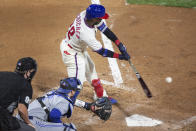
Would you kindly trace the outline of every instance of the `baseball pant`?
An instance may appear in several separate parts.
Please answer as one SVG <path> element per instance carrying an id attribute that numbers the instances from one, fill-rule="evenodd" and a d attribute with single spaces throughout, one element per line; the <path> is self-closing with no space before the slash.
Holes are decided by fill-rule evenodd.
<path id="1" fill-rule="evenodd" d="M 25 123 L 17 118 L 11 115 L 9 111 L 0 106 L 0 131 L 9 131 L 7 130 L 12 131 L 35 131 L 35 129 Z"/>
<path id="2" fill-rule="evenodd" d="M 23 122 L 24 121 L 18 120 L 19 124 L 20 124 L 20 128 L 16 130 L 10 130 L 13 131 L 34 131 L 36 130 L 32 127 Z"/>
<path id="3" fill-rule="evenodd" d="M 77 77 L 81 82 L 83 85 L 83 82 L 87 80 L 90 83 L 92 83 L 92 80 L 97 79 L 98 79 L 97 72 L 96 74 L 95 66 L 89 55 L 87 51 L 82 52 L 76 51 L 71 48 L 68 45 L 64 39 L 61 43 L 60 48 L 62 56 L 63 61 L 67 68 L 68 76 L 69 77 Z"/>
<path id="4" fill-rule="evenodd" d="M 30 120 L 33 125 L 35 126 L 36 130 L 37 131 L 76 131 L 76 128 L 74 124 L 70 123 L 71 124 L 58 123 L 54 123 L 45 121 L 35 117 L 32 117 Z"/>

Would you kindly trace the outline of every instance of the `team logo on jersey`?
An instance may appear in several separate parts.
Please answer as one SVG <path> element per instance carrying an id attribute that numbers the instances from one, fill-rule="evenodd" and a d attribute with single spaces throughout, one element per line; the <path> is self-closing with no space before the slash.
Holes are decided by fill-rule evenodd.
<path id="1" fill-rule="evenodd" d="M 25 99 L 25 103 L 29 104 L 31 101 L 31 100 L 28 95 L 27 97 L 26 95 Z"/>

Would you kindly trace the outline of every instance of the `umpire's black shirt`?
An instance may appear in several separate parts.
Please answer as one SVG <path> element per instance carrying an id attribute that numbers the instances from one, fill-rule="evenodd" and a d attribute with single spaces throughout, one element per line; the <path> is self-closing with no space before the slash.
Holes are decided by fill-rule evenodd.
<path id="1" fill-rule="evenodd" d="M 31 83 L 27 81 L 24 77 L 14 72 L 0 72 L 0 106 L 7 109 L 11 113 L 13 113 L 14 109 L 18 106 L 18 103 L 20 103 L 24 104 L 28 108 L 29 103 L 32 98 L 32 88 Z"/>

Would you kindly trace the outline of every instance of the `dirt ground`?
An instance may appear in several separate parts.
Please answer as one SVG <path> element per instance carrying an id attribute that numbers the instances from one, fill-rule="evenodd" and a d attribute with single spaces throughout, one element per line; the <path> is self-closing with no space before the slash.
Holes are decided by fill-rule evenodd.
<path id="1" fill-rule="evenodd" d="M 112 116 L 108 121 L 104 122 L 93 116 L 93 114 L 82 109 L 75 108 L 72 118 L 66 121 L 75 123 L 79 131 L 97 131 L 101 130 L 106 131 L 168 131 L 172 130 L 183 131 L 196 131 L 196 123 L 195 119 L 189 119 L 196 115 L 196 21 L 196 9 L 177 8 L 156 6 L 126 5 L 124 0 L 102 0 L 101 3 L 105 6 L 111 17 L 107 22 L 109 26 L 112 30 L 126 46 L 132 57 L 132 61 L 146 82 L 152 92 L 153 96 L 151 99 L 146 98 L 132 70 L 126 61 L 118 61 L 119 66 L 124 82 L 123 86 L 134 90 L 129 91 L 117 88 L 113 86 L 104 85 L 109 95 L 118 100 L 119 106 L 114 105 Z M 33 0 L 29 1 L 25 0 L 0 0 L 0 71 L 13 71 L 17 60 L 21 57 L 30 56 L 36 59 L 38 63 L 38 72 L 33 82 L 34 94 L 34 98 L 51 89 L 57 86 L 60 79 L 67 76 L 66 68 L 62 61 L 59 48 L 61 40 L 63 39 L 68 28 L 80 11 L 85 10 L 87 6 L 91 3 L 90 0 Z M 162 121 L 163 124 L 153 127 L 126 127 L 125 117 L 129 116 L 134 114 L 138 114 L 153 118 Z M 97 73 L 101 79 L 113 82 L 113 80 L 107 59 L 100 56 L 89 50 L 89 52 L 96 65 Z M 80 94 L 79 98 L 86 101 L 92 101 L 93 91 L 92 87 L 86 82 L 84 89 Z M 169 76 L 173 78 L 173 83 L 166 83 L 165 78 Z M 114 46 L 116 51 L 119 50 Z"/>

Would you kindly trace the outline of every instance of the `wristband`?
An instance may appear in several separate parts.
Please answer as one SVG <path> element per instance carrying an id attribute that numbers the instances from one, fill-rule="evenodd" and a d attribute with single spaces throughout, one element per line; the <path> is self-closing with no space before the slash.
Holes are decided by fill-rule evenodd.
<path id="1" fill-rule="evenodd" d="M 118 47 L 121 42 L 117 39 L 115 42 L 115 43 Z"/>
<path id="2" fill-rule="evenodd" d="M 119 54 L 115 53 L 113 54 L 113 58 L 119 58 Z"/>
<path id="3" fill-rule="evenodd" d="M 78 107 L 84 107 L 85 106 L 85 102 L 78 99 L 77 98 L 74 105 Z"/>

